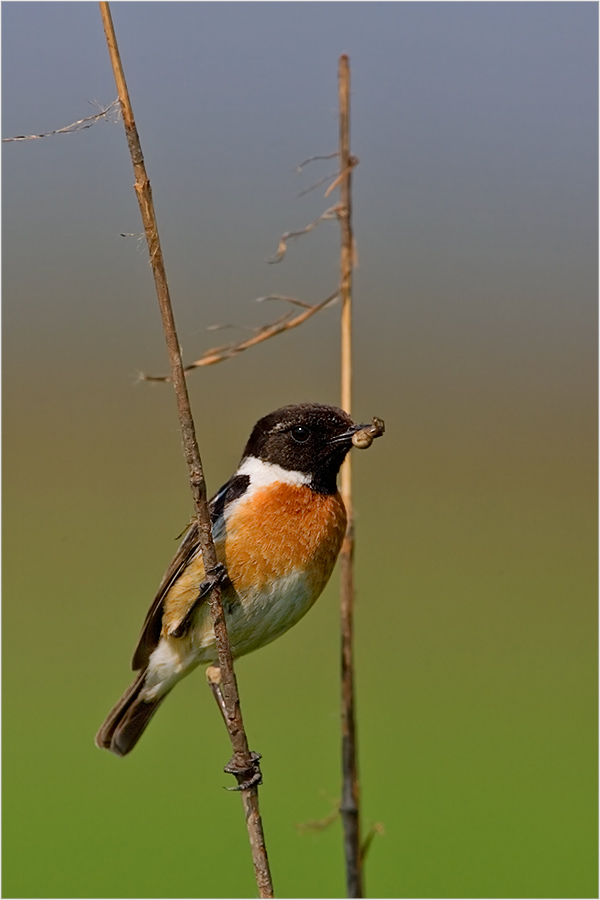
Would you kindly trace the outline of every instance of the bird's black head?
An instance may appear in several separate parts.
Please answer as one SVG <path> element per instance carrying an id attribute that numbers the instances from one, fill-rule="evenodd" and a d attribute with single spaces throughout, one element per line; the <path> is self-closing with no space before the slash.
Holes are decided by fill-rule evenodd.
<path id="1" fill-rule="evenodd" d="M 336 489 L 336 476 L 345 457 L 352 446 L 352 436 L 363 427 L 355 424 L 347 413 L 335 407 L 311 403 L 305 403 L 281 408 L 260 419 L 255 426 L 244 451 L 243 459 L 254 457 L 264 462 L 277 465 L 288 471 L 297 472 L 310 476 L 310 487 L 321 493 L 334 493 Z"/>

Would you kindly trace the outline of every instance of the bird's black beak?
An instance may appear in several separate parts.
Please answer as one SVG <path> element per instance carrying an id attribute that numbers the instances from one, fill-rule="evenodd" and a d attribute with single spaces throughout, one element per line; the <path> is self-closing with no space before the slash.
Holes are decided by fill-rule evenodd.
<path id="1" fill-rule="evenodd" d="M 331 443 L 335 444 L 342 443 L 351 443 L 353 436 L 362 429 L 370 427 L 369 425 L 359 424 L 354 424 L 345 431 L 331 439 Z"/>

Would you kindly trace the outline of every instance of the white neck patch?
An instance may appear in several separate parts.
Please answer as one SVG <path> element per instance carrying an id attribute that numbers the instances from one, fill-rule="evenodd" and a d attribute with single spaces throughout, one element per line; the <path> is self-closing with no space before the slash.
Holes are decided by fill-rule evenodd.
<path id="1" fill-rule="evenodd" d="M 263 461 L 253 456 L 248 456 L 242 462 L 235 475 L 249 475 L 251 488 L 264 487 L 277 482 L 283 482 L 292 485 L 309 485 L 311 481 L 311 475 L 301 472 L 288 470 L 276 464 Z"/>

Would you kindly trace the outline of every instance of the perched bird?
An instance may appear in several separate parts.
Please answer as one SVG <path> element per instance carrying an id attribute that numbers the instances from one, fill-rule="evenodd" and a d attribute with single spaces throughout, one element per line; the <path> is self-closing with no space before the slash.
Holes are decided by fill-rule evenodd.
<path id="1" fill-rule="evenodd" d="M 209 502 L 216 553 L 226 573 L 222 585 L 223 603 L 233 658 L 244 655 L 276 639 L 300 620 L 321 594 L 333 570 L 346 531 L 346 512 L 336 484 L 337 473 L 358 432 L 370 426 L 356 425 L 347 413 L 335 407 L 309 403 L 280 408 L 256 422 L 236 472 Z M 195 523 L 190 526 L 161 583 L 145 621 L 131 666 L 140 673 L 108 716 L 96 737 L 96 744 L 124 757 L 134 747 L 157 708 L 176 683 L 200 664 L 214 664 L 218 661 L 211 614 L 207 598 L 212 583 L 206 579 Z"/>

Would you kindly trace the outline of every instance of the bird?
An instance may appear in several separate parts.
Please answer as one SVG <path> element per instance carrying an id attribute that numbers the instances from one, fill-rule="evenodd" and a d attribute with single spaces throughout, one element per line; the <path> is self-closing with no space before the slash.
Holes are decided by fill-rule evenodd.
<path id="1" fill-rule="evenodd" d="M 355 439 L 355 447 L 369 446 L 370 440 L 361 441 L 370 425 L 356 425 L 348 413 L 339 408 L 315 403 L 304 403 L 282 407 L 258 420 L 251 433 L 235 473 L 211 499 L 209 507 L 222 591 L 222 601 L 233 658 L 247 654 L 280 637 L 300 620 L 314 604 L 330 578 L 346 532 L 347 514 L 337 486 L 337 474 Z M 196 524 L 192 522 L 162 580 L 144 623 L 131 663 L 137 677 L 111 711 L 95 737 L 96 745 L 123 757 L 133 749 L 162 701 L 179 681 L 201 664 L 219 665 L 208 595 L 216 579 L 206 578 Z"/>

